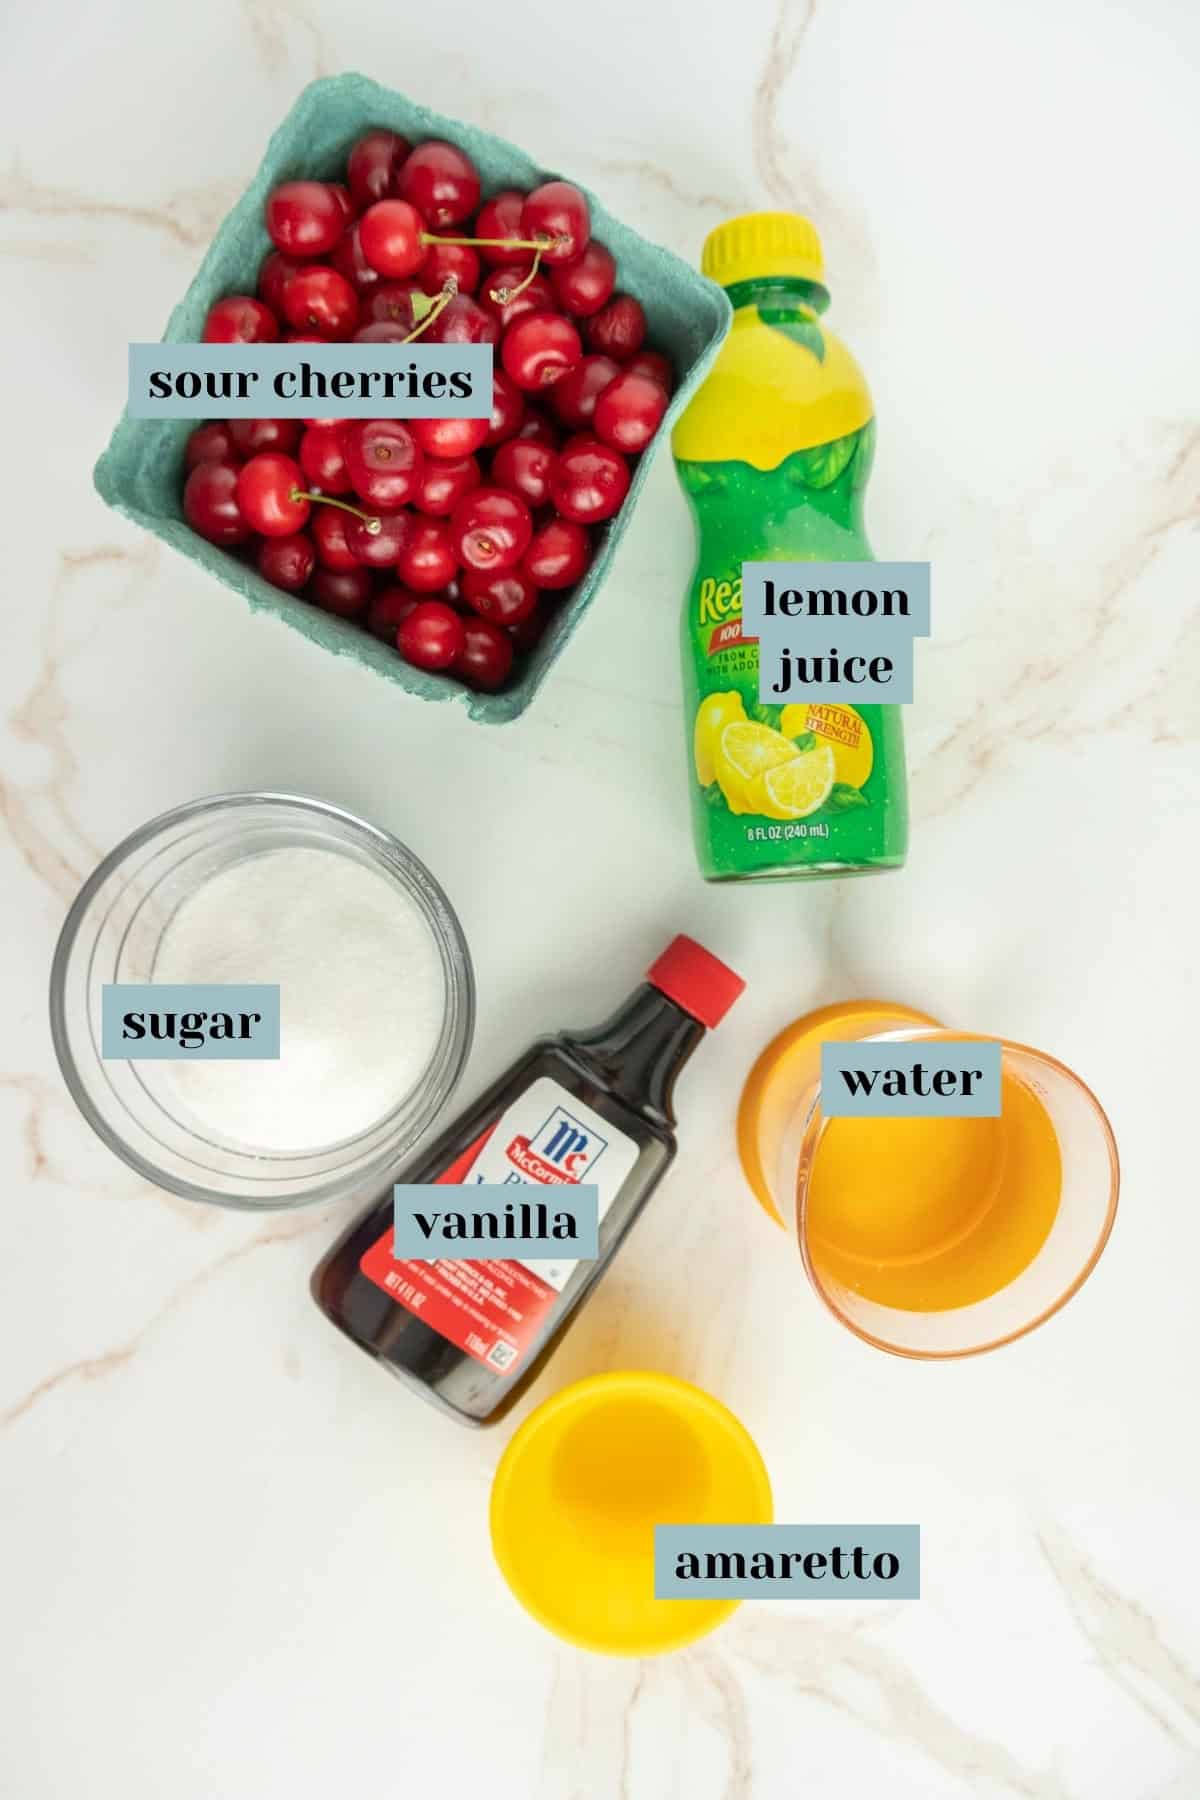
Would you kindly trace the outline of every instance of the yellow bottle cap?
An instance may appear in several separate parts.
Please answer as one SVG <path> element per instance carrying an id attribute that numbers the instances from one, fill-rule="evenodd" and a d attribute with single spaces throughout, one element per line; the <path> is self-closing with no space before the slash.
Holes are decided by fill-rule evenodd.
<path id="1" fill-rule="evenodd" d="M 701 272 L 724 287 L 763 276 L 794 276 L 824 285 L 823 255 L 819 235 L 810 221 L 797 214 L 785 212 L 760 212 L 741 215 L 715 228 L 706 238 L 701 255 Z"/>

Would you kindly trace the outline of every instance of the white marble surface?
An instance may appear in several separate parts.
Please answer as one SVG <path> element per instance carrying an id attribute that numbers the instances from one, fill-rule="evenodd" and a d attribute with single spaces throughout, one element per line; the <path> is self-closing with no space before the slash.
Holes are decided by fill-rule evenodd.
<path id="1" fill-rule="evenodd" d="M 14 1800 L 287 1800 L 436 1791 L 506 1800 L 1194 1800 L 1200 1793 L 1195 1102 L 1198 743 L 1196 169 L 1200 17 L 1186 1 L 743 0 L 740 5 L 386 7 L 377 0 L 224 0 L 183 8 L 130 0 L 87 10 L 57 2 L 5 20 L 3 220 L 7 538 L 2 624 L 3 992 L 2 1792 Z M 811 210 L 825 236 L 838 324 L 872 376 L 881 424 L 869 519 L 879 553 L 934 559 L 937 636 L 921 650 L 910 727 L 915 842 L 908 870 L 874 883 L 735 893 L 698 882 L 687 836 L 674 644 L 690 528 L 664 456 L 607 588 L 527 720 L 493 733 L 398 694 L 265 620 L 101 507 L 89 471 L 122 402 L 125 342 L 156 335 L 274 124 L 309 77 L 353 67 L 501 131 L 600 189 L 616 211 L 689 257 L 722 214 L 765 203 Z M 249 785 L 314 791 L 380 820 L 431 862 L 460 908 L 478 963 L 482 1011 L 467 1093 L 535 1028 L 600 1015 L 674 929 L 693 929 L 747 973 L 750 992 L 686 1079 L 680 1163 L 534 1398 L 589 1370 L 651 1364 L 694 1377 L 741 1413 L 769 1459 L 781 1518 L 921 1520 L 926 1596 L 917 1606 L 751 1605 L 695 1651 L 639 1667 L 573 1654 L 524 1619 L 492 1570 L 484 1521 L 489 1478 L 511 1427 L 472 1436 L 410 1400 L 318 1318 L 305 1278 L 342 1220 L 328 1211 L 258 1220 L 190 1207 L 138 1184 L 76 1117 L 55 1073 L 44 1019 L 47 966 L 66 904 L 98 856 L 148 815 L 199 793 Z M 1110 1106 L 1125 1162 L 1123 1209 L 1106 1259 L 1076 1302 L 1039 1334 L 978 1363 L 923 1368 L 870 1352 L 826 1317 L 738 1180 L 731 1109 L 750 1057 L 797 1010 L 870 990 L 1042 1046 L 1080 1069 Z M 525 830 L 552 815 L 556 854 L 531 882 Z"/>

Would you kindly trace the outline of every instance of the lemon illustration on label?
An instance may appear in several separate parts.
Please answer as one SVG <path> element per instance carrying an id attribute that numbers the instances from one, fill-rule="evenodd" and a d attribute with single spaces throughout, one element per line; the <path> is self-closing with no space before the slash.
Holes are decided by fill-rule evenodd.
<path id="1" fill-rule="evenodd" d="M 743 719 L 728 723 L 720 733 L 714 759 L 716 777 L 730 810 L 735 813 L 763 813 L 765 809 L 764 778 L 768 771 L 796 757 L 795 744 L 771 727 Z"/>
<path id="2" fill-rule="evenodd" d="M 840 704 L 811 702 L 784 706 L 779 727 L 786 737 L 795 738 L 811 733 L 816 737 L 818 746 L 827 745 L 832 752 L 835 782 L 861 789 L 869 777 L 874 763 L 874 749 L 870 729 L 859 713 L 852 707 Z"/>
<path id="3" fill-rule="evenodd" d="M 760 810 L 768 817 L 780 820 L 793 820 L 803 818 L 818 810 L 828 798 L 833 789 L 835 778 L 834 752 L 826 743 L 766 770 L 763 777 L 764 799 Z"/>
<path id="4" fill-rule="evenodd" d="M 728 724 L 745 718 L 743 701 L 739 692 L 731 691 L 708 694 L 697 711 L 693 739 L 695 767 L 700 786 L 708 787 L 716 777 L 716 754 L 721 734 Z"/>

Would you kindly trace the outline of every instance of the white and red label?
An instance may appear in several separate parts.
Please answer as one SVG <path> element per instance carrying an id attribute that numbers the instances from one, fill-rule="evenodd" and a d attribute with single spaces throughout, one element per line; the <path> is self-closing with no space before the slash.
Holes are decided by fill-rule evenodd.
<path id="1" fill-rule="evenodd" d="M 575 1259 L 398 1260 L 392 1255 L 393 1237 L 389 1229 L 361 1257 L 360 1270 L 396 1302 L 483 1365 L 506 1374 L 516 1369 L 542 1330 L 547 1316 L 578 1265 Z M 598 1218 L 602 1222 L 638 1159 L 638 1144 L 549 1077 L 538 1077 L 486 1132 L 435 1179 L 442 1184 L 564 1185 L 587 1181 L 598 1188 Z"/>

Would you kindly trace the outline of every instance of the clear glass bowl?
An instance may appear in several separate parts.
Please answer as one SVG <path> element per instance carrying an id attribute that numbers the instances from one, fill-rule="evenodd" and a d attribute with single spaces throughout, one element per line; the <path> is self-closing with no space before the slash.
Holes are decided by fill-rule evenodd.
<path id="1" fill-rule="evenodd" d="M 286 794 L 238 793 L 199 799 L 153 819 L 121 843 L 94 871 L 72 905 L 59 939 L 51 971 L 50 1022 L 57 1059 L 72 1096 L 99 1137 L 142 1177 L 181 1196 L 247 1210 L 274 1209 L 351 1197 L 374 1198 L 450 1097 L 469 1052 L 474 1022 L 474 980 L 469 954 L 459 921 L 443 891 L 419 859 L 389 834 L 324 801 Z M 358 1136 L 312 1152 L 272 1153 L 221 1138 L 183 1115 L 167 1062 L 105 1060 L 100 1054 L 102 990 L 108 984 L 152 981 L 158 947 L 173 913 L 205 882 L 242 859 L 279 848 L 331 850 L 368 866 L 406 894 L 426 919 L 439 951 L 444 977 L 445 1010 L 435 1050 L 418 1080 L 387 1114 Z"/>

